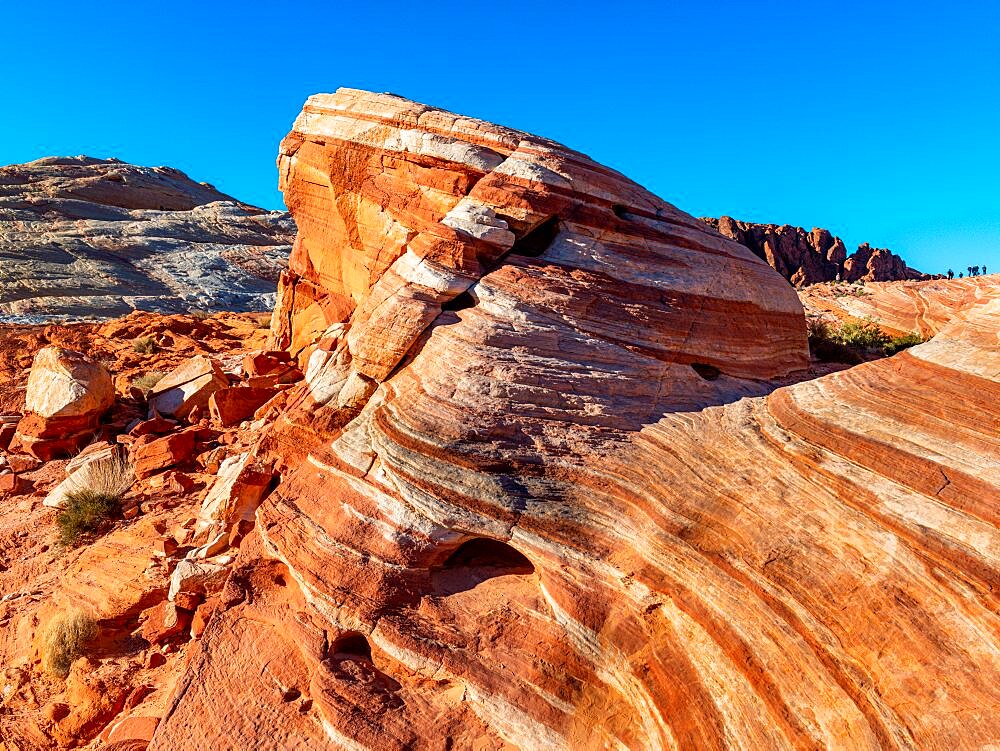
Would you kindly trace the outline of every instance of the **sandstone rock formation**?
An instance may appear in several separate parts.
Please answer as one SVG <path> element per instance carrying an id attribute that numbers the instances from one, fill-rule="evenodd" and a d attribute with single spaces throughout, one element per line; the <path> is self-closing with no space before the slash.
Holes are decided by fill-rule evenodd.
<path id="1" fill-rule="evenodd" d="M 15 438 L 23 448 L 36 457 L 47 460 L 59 455 L 68 455 L 83 446 L 94 433 L 102 416 L 114 403 L 114 389 L 110 375 L 105 367 L 81 353 L 51 346 L 40 349 L 34 359 L 26 386 L 25 417 L 19 421 Z"/>
<path id="2" fill-rule="evenodd" d="M 993 500 L 1000 493 L 997 341 L 999 293 L 940 333 L 943 341 L 751 400 L 738 397 L 805 364 L 804 320 L 785 283 L 752 255 L 607 169 L 552 142 L 387 96 L 345 90 L 311 98 L 281 150 L 282 183 L 300 230 L 272 329 L 306 364 L 307 384 L 257 448 L 259 460 L 273 460 L 282 481 L 260 506 L 220 602 L 148 748 L 566 748 L 975 748 L 993 742 L 1000 731 L 1000 648 L 996 637 L 997 521 Z"/>
<path id="3" fill-rule="evenodd" d="M 142 479 L 129 491 L 137 512 L 89 546 L 55 556 L 44 495 L 65 477 L 65 461 L 41 463 L 7 452 L 24 485 L 0 505 L 0 740 L 12 748 L 246 749 L 987 748 L 1000 734 L 1000 649 L 996 612 L 1000 433 L 1000 286 L 941 287 L 935 338 L 898 355 L 808 381 L 804 315 L 794 292 L 765 262 L 615 173 L 550 141 L 388 96 L 344 90 L 311 99 L 282 150 L 283 183 L 301 229 L 268 338 L 289 352 L 262 351 L 264 333 L 237 317 L 196 320 L 135 315 L 100 327 L 13 328 L 0 337 L 0 412 L 23 410 L 23 351 L 45 342 L 72 346 L 110 363 L 119 397 L 107 419 L 106 438 L 139 454 L 142 444 L 187 431 L 197 441 L 191 459 Z M 214 360 L 234 389 L 277 388 L 247 423 L 228 428 L 201 407 L 176 420 L 150 419 L 130 382 L 139 372 L 173 369 L 199 353 Z M 92 614 L 101 634 L 62 680 L 39 673 L 39 627 L 72 607 Z M 157 351 L 144 356 L 128 344 L 135 336 L 151 339 Z"/>
<path id="4" fill-rule="evenodd" d="M 974 311 L 993 298 L 1000 283 L 1000 276 L 993 275 L 950 280 L 907 281 L 887 283 L 869 282 L 860 287 L 856 285 L 815 285 L 799 291 L 800 298 L 807 311 L 813 314 L 830 314 L 837 318 L 874 319 L 885 329 L 902 333 L 914 333 L 929 338 L 967 311 Z"/>
<path id="5" fill-rule="evenodd" d="M 295 229 L 287 214 L 264 211 L 245 205 L 205 184 L 196 183 L 175 169 L 139 167 L 112 160 L 77 157 L 44 159 L 0 168 L 0 320 L 24 322 L 61 317 L 90 319 L 123 315 L 134 309 L 164 312 L 234 310 L 271 310 L 277 277 L 283 267 Z"/>
<path id="6" fill-rule="evenodd" d="M 866 242 L 848 257 L 843 241 L 825 229 L 814 228 L 810 231 L 788 225 L 761 224 L 739 221 L 727 216 L 718 219 L 703 217 L 704 221 L 724 235 L 739 242 L 768 263 L 797 287 L 840 279 L 846 281 L 887 281 L 928 278 L 924 274 L 908 267 L 902 259 L 887 249 L 873 248 Z"/>

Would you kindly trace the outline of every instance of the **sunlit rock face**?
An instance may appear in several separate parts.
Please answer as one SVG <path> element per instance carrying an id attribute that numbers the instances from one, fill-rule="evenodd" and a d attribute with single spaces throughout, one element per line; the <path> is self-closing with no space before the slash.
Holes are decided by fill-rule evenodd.
<path id="1" fill-rule="evenodd" d="M 997 297 L 1000 286 L 1000 274 L 949 280 L 904 281 L 887 283 L 869 282 L 856 289 L 846 288 L 842 285 L 814 285 L 799 291 L 800 298 L 808 311 L 815 315 L 832 315 L 838 318 L 873 318 L 884 328 L 892 331 L 916 333 L 926 338 L 933 336 L 960 316 L 977 315 L 980 306 Z"/>
<path id="2" fill-rule="evenodd" d="M 804 317 L 794 291 L 765 262 L 620 175 L 550 141 L 385 95 L 343 90 L 311 98 L 280 152 L 281 184 L 300 231 L 274 317 L 274 339 L 297 354 L 307 377 L 290 408 L 256 447 L 256 462 L 273 466 L 281 481 L 260 506 L 231 578 L 149 748 L 554 749 L 979 747 L 997 737 L 1000 676 L 995 591 L 1000 394 L 987 332 L 998 327 L 995 306 L 970 313 L 949 336 L 966 344 L 962 364 L 931 343 L 886 360 L 756 397 L 807 365 Z M 963 409 L 948 409 L 958 390 L 967 395 Z"/>

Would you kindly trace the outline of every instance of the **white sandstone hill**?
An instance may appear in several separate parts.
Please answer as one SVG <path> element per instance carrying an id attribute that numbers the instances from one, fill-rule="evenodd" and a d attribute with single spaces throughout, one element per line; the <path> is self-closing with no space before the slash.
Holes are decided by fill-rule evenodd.
<path id="1" fill-rule="evenodd" d="M 117 317 L 136 309 L 166 313 L 201 311 L 267 311 L 273 307 L 278 274 L 285 266 L 296 228 L 285 212 L 269 212 L 244 204 L 206 184 L 195 182 L 177 169 L 137 167 L 114 159 L 104 160 L 81 156 L 44 158 L 26 164 L 0 167 L 0 322 L 35 322 L 48 320 Z"/>

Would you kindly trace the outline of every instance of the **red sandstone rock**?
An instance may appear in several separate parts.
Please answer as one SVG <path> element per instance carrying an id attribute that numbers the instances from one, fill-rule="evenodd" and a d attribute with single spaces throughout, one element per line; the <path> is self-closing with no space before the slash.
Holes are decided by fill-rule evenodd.
<path id="1" fill-rule="evenodd" d="M 171 420 L 161 417 L 154 417 L 153 419 L 145 420 L 140 422 L 129 431 L 129 435 L 137 438 L 149 434 L 163 434 L 168 433 L 177 428 L 179 424 L 177 421 Z"/>
<path id="2" fill-rule="evenodd" d="M 192 638 L 197 639 L 201 638 L 212 616 L 219 607 L 219 597 L 214 596 L 207 599 L 197 607 L 193 616 L 191 626 L 191 634 Z"/>
<path id="3" fill-rule="evenodd" d="M 289 352 L 281 350 L 250 353 L 245 356 L 242 362 L 242 367 L 245 375 L 249 378 L 283 373 L 294 367 Z"/>
<path id="4" fill-rule="evenodd" d="M 140 740 L 149 742 L 159 722 L 159 717 L 132 716 L 116 722 L 111 726 L 106 739 L 108 743 Z"/>
<path id="5" fill-rule="evenodd" d="M 760 224 L 739 221 L 727 216 L 717 219 L 705 217 L 701 219 L 725 236 L 740 243 L 764 260 L 797 287 L 841 279 L 845 281 L 888 281 L 927 278 L 924 274 L 909 268 L 901 258 L 884 249 L 872 249 L 866 242 L 848 257 L 843 242 L 825 229 L 815 228 L 808 232 L 802 228 L 788 225 Z"/>
<path id="6" fill-rule="evenodd" d="M 96 428 L 101 417 L 114 402 L 114 390 L 109 373 L 104 367 L 82 354 L 53 346 L 40 349 L 33 362 L 25 396 L 25 417 L 18 422 L 16 438 L 18 447 L 43 460 L 71 453 L 85 444 Z"/>
<path id="7" fill-rule="evenodd" d="M 184 462 L 193 455 L 195 444 L 195 431 L 188 429 L 160 438 L 155 438 L 149 434 L 141 436 L 132 446 L 132 459 L 134 463 L 136 476 L 140 478 L 146 478 L 160 471 Z"/>
<path id="8" fill-rule="evenodd" d="M 163 601 L 143 612 L 142 616 L 143 620 L 141 631 L 142 638 L 155 645 L 164 642 L 185 631 L 190 623 L 191 616 L 190 612 L 176 606 L 173 602 Z"/>
<path id="9" fill-rule="evenodd" d="M 0 415 L 0 450 L 7 451 L 16 433 L 17 425 L 22 416 L 20 415 Z"/>
<path id="10" fill-rule="evenodd" d="M 214 393 L 209 400 L 209 409 L 213 422 L 225 427 L 229 427 L 237 425 L 254 414 L 256 410 L 272 398 L 278 391 L 273 388 L 235 387 L 222 389 Z"/>
<path id="11" fill-rule="evenodd" d="M 5 473 L 0 473 L 0 494 L 14 494 L 17 490 L 20 484 L 18 475 L 12 472 Z"/>

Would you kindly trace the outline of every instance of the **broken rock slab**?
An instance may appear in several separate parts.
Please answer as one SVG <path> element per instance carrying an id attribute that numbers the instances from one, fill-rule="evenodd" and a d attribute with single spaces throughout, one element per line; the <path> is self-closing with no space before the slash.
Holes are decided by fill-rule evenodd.
<path id="1" fill-rule="evenodd" d="M 183 419 L 196 409 L 207 407 L 211 395 L 220 389 L 228 387 L 229 382 L 220 364 L 212 358 L 203 355 L 199 355 L 183 363 L 158 382 L 150 392 L 149 399 L 150 417 L 163 416 Z"/>

